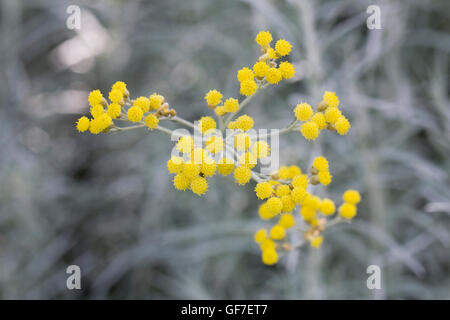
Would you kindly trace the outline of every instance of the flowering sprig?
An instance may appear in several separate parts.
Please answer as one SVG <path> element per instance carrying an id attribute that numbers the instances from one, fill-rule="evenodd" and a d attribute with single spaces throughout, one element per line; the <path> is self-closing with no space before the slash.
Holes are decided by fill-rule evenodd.
<path id="1" fill-rule="evenodd" d="M 261 48 L 262 53 L 251 67 L 242 67 L 237 73 L 242 101 L 232 97 L 224 98 L 223 94 L 215 89 L 208 91 L 204 98 L 208 107 L 214 111 L 217 121 L 212 116 L 204 116 L 194 123 L 179 117 L 175 109 L 171 108 L 162 95 L 154 93 L 132 99 L 125 83 L 120 81 L 114 83 L 108 95 L 109 103 L 99 90 L 93 90 L 88 96 L 91 118 L 83 116 L 76 121 L 76 128 L 81 132 L 88 131 L 93 134 L 127 131 L 142 128 L 162 131 L 177 140 L 172 156 L 167 162 L 168 171 L 173 175 L 173 185 L 178 190 L 189 190 L 200 197 L 209 190 L 208 179 L 217 173 L 223 176 L 232 175 L 237 185 L 246 185 L 252 180 L 256 182 L 254 189 L 257 198 L 265 201 L 259 207 L 258 213 L 262 220 L 277 221 L 269 228 L 262 228 L 255 233 L 254 240 L 259 244 L 263 263 L 270 265 L 276 264 L 282 255 L 309 242 L 312 247 L 319 248 L 323 240 L 322 234 L 325 229 L 335 224 L 353 219 L 357 212 L 356 204 L 362 199 L 357 190 L 347 190 L 343 195 L 343 202 L 336 211 L 335 202 L 328 198 L 320 198 L 312 193 L 312 187 L 319 184 L 326 186 L 331 183 L 332 177 L 327 159 L 321 156 L 315 158 L 307 174 L 296 165 L 282 166 L 268 175 L 255 169 L 262 161 L 270 156 L 272 151 L 266 139 L 271 137 L 273 133 L 256 135 L 251 132 L 254 126 L 253 118 L 245 114 L 238 116 L 257 93 L 268 86 L 293 77 L 296 71 L 293 65 L 284 59 L 291 53 L 292 45 L 284 39 L 278 40 L 272 48 L 272 35 L 267 31 L 260 31 L 255 40 Z M 336 131 L 339 135 L 348 134 L 350 123 L 339 108 L 339 99 L 334 92 L 326 91 L 314 110 L 307 102 L 298 103 L 293 111 L 294 115 L 290 124 L 279 130 L 277 135 L 299 130 L 306 140 L 315 140 L 322 130 Z M 165 120 L 178 123 L 194 131 L 194 135 L 174 131 L 159 124 Z M 287 236 L 289 232 L 301 232 L 304 239 L 298 243 L 291 243 Z M 227 137 L 222 137 L 227 130 Z M 299 213 L 297 218 L 293 212 Z"/>

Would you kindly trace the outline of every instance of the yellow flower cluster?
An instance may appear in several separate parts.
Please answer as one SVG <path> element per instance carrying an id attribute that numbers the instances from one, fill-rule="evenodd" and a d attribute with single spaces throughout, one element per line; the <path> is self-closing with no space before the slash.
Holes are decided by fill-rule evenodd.
<path id="1" fill-rule="evenodd" d="M 338 107 L 339 103 L 339 99 L 334 92 L 325 91 L 322 101 L 318 104 L 316 113 L 308 103 L 303 102 L 298 104 L 294 109 L 294 113 L 297 120 L 304 123 L 300 126 L 300 133 L 308 140 L 315 140 L 323 129 L 334 130 L 341 135 L 347 134 L 351 126 L 349 121 L 342 113 Z"/>

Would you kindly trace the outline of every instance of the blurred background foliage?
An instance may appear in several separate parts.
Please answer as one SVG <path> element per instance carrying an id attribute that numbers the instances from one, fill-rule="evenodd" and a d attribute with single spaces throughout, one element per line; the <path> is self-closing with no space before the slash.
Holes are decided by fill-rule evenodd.
<path id="1" fill-rule="evenodd" d="M 348 0 L 336 1 L 288 0 L 232 0 L 98 1 L 2 0 L 0 10 L 1 21 L 0 200 L 0 298 L 66 298 L 128 298 L 341 299 L 414 299 L 450 298 L 450 114 L 449 101 L 450 1 L 415 0 L 407 1 Z M 268 88 L 253 101 L 248 113 L 255 117 L 256 128 L 281 128 L 291 121 L 293 106 L 303 99 L 315 105 L 324 90 L 337 91 L 344 112 L 353 123 L 349 136 L 341 137 L 327 132 L 311 145 L 295 132 L 281 138 L 281 164 L 300 164 L 305 171 L 313 154 L 323 154 L 330 160 L 334 183 L 318 193 L 338 200 L 347 187 L 361 190 L 363 198 L 355 223 L 336 226 L 326 231 L 324 244 L 320 250 L 305 248 L 282 259 L 276 267 L 263 266 L 251 234 L 266 223 L 259 220 L 253 186 L 239 187 L 228 178 L 213 177 L 208 194 L 202 198 L 175 190 L 165 166 L 172 144 L 163 133 L 142 131 L 93 136 L 75 132 L 74 121 L 82 114 L 88 114 L 87 93 L 96 87 L 106 93 L 116 80 L 126 81 L 133 96 L 162 93 L 181 116 L 192 121 L 212 112 L 205 107 L 203 96 L 209 89 L 218 88 L 227 96 L 237 96 L 236 70 L 252 64 L 260 52 L 253 38 L 260 29 L 270 29 L 276 38 L 286 38 L 296 47 L 290 57 L 297 69 L 295 80 Z M 73 263 L 82 267 L 82 290 L 66 290 L 66 268 Z M 368 290 L 366 268 L 373 263 L 382 267 L 382 290 Z M 382 30 L 366 29 L 367 9 L 370 4 L 380 5 Z M 81 30 L 66 29 L 67 7 L 72 4 L 81 6 Z"/>

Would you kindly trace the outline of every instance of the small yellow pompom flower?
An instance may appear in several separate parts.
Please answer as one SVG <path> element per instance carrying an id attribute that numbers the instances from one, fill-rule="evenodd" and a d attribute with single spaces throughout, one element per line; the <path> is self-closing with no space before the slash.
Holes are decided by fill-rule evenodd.
<path id="1" fill-rule="evenodd" d="M 293 215 L 289 213 L 285 213 L 287 214 L 282 214 L 278 223 L 279 225 L 285 229 L 288 229 L 294 226 L 295 224 L 295 219 Z"/>
<path id="2" fill-rule="evenodd" d="M 114 103 L 118 103 L 122 102 L 123 97 L 123 93 L 120 90 L 116 89 L 112 89 L 109 93 L 109 100 Z"/>
<path id="3" fill-rule="evenodd" d="M 249 167 L 245 166 L 239 166 L 235 168 L 234 173 L 234 177 L 236 182 L 240 185 L 244 185 L 250 181 L 252 175 L 251 170 Z"/>
<path id="4" fill-rule="evenodd" d="M 217 136 L 210 136 L 206 142 L 206 149 L 213 154 L 219 153 L 223 150 L 224 146 L 224 141 L 221 137 Z"/>
<path id="5" fill-rule="evenodd" d="M 100 90 L 94 90 L 89 93 L 88 101 L 90 106 L 94 106 L 102 103 L 103 98 L 102 94 Z"/>
<path id="6" fill-rule="evenodd" d="M 107 113 L 103 113 L 102 115 L 97 118 L 98 123 L 101 129 L 102 130 L 103 130 L 109 127 L 112 123 L 112 119 Z"/>
<path id="7" fill-rule="evenodd" d="M 90 121 L 86 116 L 82 116 L 77 120 L 76 127 L 79 132 L 84 132 L 88 130 L 89 129 Z"/>
<path id="8" fill-rule="evenodd" d="M 206 161 L 201 164 L 200 170 L 204 177 L 209 177 L 214 175 L 217 169 L 217 165 L 214 161 L 213 159 L 209 158 L 210 159 Z"/>
<path id="9" fill-rule="evenodd" d="M 260 199 L 265 199 L 271 196 L 273 192 L 273 190 L 272 185 L 268 182 L 261 182 L 256 185 L 255 190 L 256 196 Z"/>
<path id="10" fill-rule="evenodd" d="M 256 42 L 262 47 L 267 47 L 273 39 L 271 33 L 268 31 L 260 31 L 257 35 L 255 39 Z"/>
<path id="11" fill-rule="evenodd" d="M 297 120 L 302 121 L 307 121 L 311 118 L 313 114 L 313 110 L 311 106 L 307 103 L 300 103 L 295 107 L 294 112 L 297 119 Z"/>
<path id="12" fill-rule="evenodd" d="M 192 137 L 190 136 L 182 136 L 177 143 L 177 148 L 180 152 L 185 153 L 190 153 L 194 148 L 194 141 Z"/>
<path id="13" fill-rule="evenodd" d="M 214 89 L 215 90 L 211 90 L 205 95 L 205 99 L 208 105 L 208 106 L 213 107 L 217 106 L 221 101 L 222 97 L 222 95 L 219 91 Z"/>
<path id="14" fill-rule="evenodd" d="M 266 62 L 262 61 L 261 61 L 254 64 L 253 69 L 255 76 L 261 79 L 265 77 L 270 67 L 269 66 Z"/>
<path id="15" fill-rule="evenodd" d="M 310 239 L 310 245 L 315 248 L 320 248 L 322 244 L 323 240 L 323 237 L 321 236 L 317 236 Z"/>
<path id="16" fill-rule="evenodd" d="M 206 151 L 202 148 L 198 147 L 194 147 L 194 148 L 191 152 L 191 161 L 194 163 L 198 164 L 202 164 L 205 160 L 207 156 L 207 155 Z"/>
<path id="17" fill-rule="evenodd" d="M 198 176 L 200 172 L 199 165 L 192 162 L 193 161 L 189 161 L 185 163 L 184 164 L 182 170 L 182 174 L 188 178 L 188 179 L 192 179 Z"/>
<path id="18" fill-rule="evenodd" d="M 239 70 L 238 69 L 237 77 L 239 82 L 247 81 L 249 80 L 253 81 L 254 79 L 254 74 L 252 70 L 246 67 L 243 68 Z"/>
<path id="19" fill-rule="evenodd" d="M 218 173 L 224 176 L 226 176 L 233 172 L 235 166 L 233 160 L 232 160 L 228 158 L 223 158 L 221 159 L 220 159 L 217 165 Z"/>
<path id="20" fill-rule="evenodd" d="M 112 103 L 108 105 L 107 111 L 108 115 L 113 119 L 114 119 L 118 118 L 121 114 L 121 105 L 116 103 Z"/>
<path id="21" fill-rule="evenodd" d="M 159 119 L 152 113 L 148 115 L 147 115 L 145 119 L 145 123 L 147 127 L 151 130 L 156 128 L 158 127 Z"/>
<path id="22" fill-rule="evenodd" d="M 290 195 L 291 191 L 291 190 L 289 186 L 285 184 L 281 185 L 278 185 L 276 188 L 275 192 L 278 197 L 281 197 L 285 195 Z"/>
<path id="23" fill-rule="evenodd" d="M 312 121 L 308 121 L 302 125 L 300 130 L 305 139 L 310 140 L 314 140 L 318 137 L 319 133 L 319 129 L 318 124 Z"/>
<path id="24" fill-rule="evenodd" d="M 98 105 L 95 105 L 90 108 L 90 112 L 93 117 L 93 118 L 97 118 L 101 116 L 101 115 L 105 113 L 105 111 L 102 105 L 100 104 L 96 104 Z"/>
<path id="25" fill-rule="evenodd" d="M 146 97 L 142 96 L 137 98 L 136 98 L 133 105 L 136 106 L 140 107 L 144 113 L 148 112 L 150 109 L 150 99 Z"/>
<path id="26" fill-rule="evenodd" d="M 316 157 L 313 161 L 313 164 L 312 164 L 314 168 L 315 168 L 319 171 L 328 171 L 329 167 L 329 164 L 326 158 L 321 156 L 318 156 L 320 157 Z"/>
<path id="27" fill-rule="evenodd" d="M 300 168 L 300 167 L 294 165 L 290 165 L 288 171 L 289 169 L 289 179 L 291 179 L 298 175 L 300 175 L 302 172 Z"/>
<path id="28" fill-rule="evenodd" d="M 339 208 L 339 215 L 346 219 L 350 219 L 354 218 L 357 212 L 357 209 L 355 205 L 348 203 L 343 203 Z"/>
<path id="29" fill-rule="evenodd" d="M 263 252 L 269 250 L 274 250 L 276 249 L 276 245 L 274 241 L 272 239 L 268 238 L 265 238 L 261 244 L 260 243 L 260 248 Z"/>
<path id="30" fill-rule="evenodd" d="M 276 51 L 272 48 L 268 48 L 267 53 L 267 54 L 269 58 L 274 60 L 279 58 L 279 56 Z"/>
<path id="31" fill-rule="evenodd" d="M 180 174 L 178 174 L 174 176 L 173 183 L 174 187 L 178 190 L 186 190 L 190 185 L 190 179 L 185 176 L 186 175 Z"/>
<path id="32" fill-rule="evenodd" d="M 330 107 L 338 107 L 339 103 L 339 99 L 338 98 L 334 92 L 326 91 L 325 92 L 323 96 L 323 101 Z"/>
<path id="33" fill-rule="evenodd" d="M 356 204 L 360 202 L 361 198 L 360 194 L 357 190 L 351 189 L 349 189 L 344 193 L 342 199 L 343 197 L 344 202 L 346 202 L 352 204 Z"/>
<path id="34" fill-rule="evenodd" d="M 268 199 L 265 204 L 266 205 L 269 212 L 273 214 L 277 214 L 281 212 L 282 208 L 282 202 L 280 198 L 276 197 L 272 197 Z"/>
<path id="35" fill-rule="evenodd" d="M 239 160 L 240 165 L 249 167 L 251 169 L 255 167 L 257 163 L 257 159 L 255 155 L 254 154 L 249 152 L 245 152 L 240 155 Z"/>
<path id="36" fill-rule="evenodd" d="M 306 189 L 302 187 L 294 187 L 291 192 L 291 196 L 295 203 L 301 204 L 304 200 L 307 194 Z"/>
<path id="37" fill-rule="evenodd" d="M 93 118 L 95 119 L 91 119 L 90 122 L 89 129 L 90 133 L 94 134 L 98 134 L 103 130 L 100 119 L 98 118 Z"/>
<path id="38" fill-rule="evenodd" d="M 215 113 L 219 116 L 222 116 L 226 114 L 227 112 L 224 106 L 218 106 L 214 109 Z"/>
<path id="39" fill-rule="evenodd" d="M 300 213 L 304 220 L 306 221 L 310 221 L 315 218 L 316 214 L 316 210 L 314 208 L 307 206 L 302 206 L 300 210 Z"/>
<path id="40" fill-rule="evenodd" d="M 183 158 L 175 156 L 171 157 L 167 162 L 167 166 L 169 173 L 173 173 L 177 174 L 181 172 L 182 170 L 184 161 Z"/>
<path id="41" fill-rule="evenodd" d="M 143 116 L 143 112 L 142 109 L 136 106 L 131 106 L 133 107 L 130 107 L 127 113 L 127 119 L 133 122 L 139 122 L 141 121 Z"/>
<path id="42" fill-rule="evenodd" d="M 286 230 L 280 225 L 276 225 L 272 227 L 270 231 L 270 237 L 275 240 L 279 240 L 283 239 L 286 235 Z"/>
<path id="43" fill-rule="evenodd" d="M 259 229 L 254 235 L 254 241 L 257 243 L 261 244 L 267 237 L 267 230 L 265 229 Z"/>
<path id="44" fill-rule="evenodd" d="M 118 90 L 123 94 L 125 94 L 126 90 L 126 84 L 124 82 L 120 81 L 116 81 L 112 86 L 113 91 L 114 90 Z"/>
<path id="45" fill-rule="evenodd" d="M 192 180 L 190 184 L 190 188 L 192 191 L 194 193 L 200 196 L 201 195 L 202 195 L 206 192 L 208 188 L 208 184 L 205 178 L 201 177 L 197 177 L 193 179 Z"/>
<path id="46" fill-rule="evenodd" d="M 257 85 L 255 81 L 253 80 L 247 80 L 240 83 L 240 92 L 242 95 L 249 96 L 253 94 L 257 91 Z"/>
<path id="47" fill-rule="evenodd" d="M 283 39 L 281 39 L 276 42 L 275 47 L 276 52 L 281 56 L 285 56 L 289 54 L 291 50 L 292 46 L 289 42 Z"/>
<path id="48" fill-rule="evenodd" d="M 236 126 L 235 130 L 236 129 L 240 129 L 243 131 L 247 131 L 254 127 L 253 126 L 254 123 L 253 118 L 245 114 L 235 120 L 234 122 Z"/>
<path id="49" fill-rule="evenodd" d="M 341 111 L 336 107 L 329 107 L 325 110 L 324 115 L 327 122 L 332 124 L 336 123 L 339 118 L 341 115 Z"/>
<path id="50" fill-rule="evenodd" d="M 273 265 L 277 263 L 278 261 L 278 256 L 277 252 L 273 249 L 267 249 L 269 250 L 264 250 L 262 253 L 262 260 L 264 264 L 269 265 Z"/>
<path id="51" fill-rule="evenodd" d="M 234 136 L 234 147 L 235 147 L 237 151 L 244 151 L 248 150 L 251 144 L 251 139 L 249 135 L 245 133 L 239 133 Z"/>
<path id="52" fill-rule="evenodd" d="M 312 195 L 308 193 L 302 205 L 305 206 L 315 209 L 319 209 L 321 202 L 320 198 L 318 196 Z"/>
<path id="53" fill-rule="evenodd" d="M 329 184 L 332 180 L 332 175 L 327 171 L 323 171 L 318 173 L 319 182 L 325 186 Z"/>
<path id="54" fill-rule="evenodd" d="M 282 212 L 292 212 L 294 209 L 296 204 L 292 198 L 291 195 L 284 195 L 280 198 L 281 200 L 283 205 L 282 208 Z"/>
<path id="55" fill-rule="evenodd" d="M 162 105 L 164 101 L 164 97 L 163 96 L 156 93 L 154 93 L 149 96 L 149 106 L 151 110 L 155 110 L 159 109 Z"/>
<path id="56" fill-rule="evenodd" d="M 308 176 L 305 174 L 301 174 L 296 176 L 292 179 L 291 183 L 294 187 L 295 188 L 300 188 L 306 189 L 308 185 Z"/>
<path id="57" fill-rule="evenodd" d="M 224 103 L 223 107 L 226 112 L 234 112 L 238 111 L 239 107 L 239 104 L 237 99 L 233 98 L 228 98 Z"/>
<path id="58" fill-rule="evenodd" d="M 261 219 L 266 220 L 271 219 L 276 215 L 269 211 L 267 206 L 264 202 L 264 204 L 260 205 L 258 211 L 258 213 Z"/>
<path id="59" fill-rule="evenodd" d="M 200 119 L 198 126 L 202 134 L 204 134 L 209 130 L 216 129 L 216 124 L 215 120 L 212 117 L 206 116 Z"/>
<path id="60" fill-rule="evenodd" d="M 319 130 L 322 130 L 326 128 L 327 126 L 326 120 L 324 114 L 321 112 L 316 112 L 311 119 L 311 121 L 314 121 L 318 126 Z"/>
<path id="61" fill-rule="evenodd" d="M 324 215 L 332 215 L 335 211 L 335 205 L 333 201 L 330 199 L 326 198 L 322 200 L 320 204 L 319 209 Z"/>
<path id="62" fill-rule="evenodd" d="M 335 124 L 336 132 L 337 130 L 338 134 L 343 135 L 347 134 L 351 126 L 349 121 L 348 120 L 345 116 L 340 116 L 336 122 Z"/>
<path id="63" fill-rule="evenodd" d="M 279 69 L 282 75 L 283 79 L 287 79 L 292 78 L 295 74 L 296 72 L 294 66 L 290 63 L 286 61 L 281 63 L 280 62 Z"/>
<path id="64" fill-rule="evenodd" d="M 251 150 L 254 155 L 259 159 L 267 157 L 270 153 L 270 148 L 267 142 L 262 140 L 255 142 L 255 144 L 253 145 Z"/>
<path id="65" fill-rule="evenodd" d="M 279 69 L 275 68 L 272 67 L 271 69 L 270 67 L 266 74 L 266 81 L 271 84 L 276 84 L 282 80 L 282 73 Z"/>

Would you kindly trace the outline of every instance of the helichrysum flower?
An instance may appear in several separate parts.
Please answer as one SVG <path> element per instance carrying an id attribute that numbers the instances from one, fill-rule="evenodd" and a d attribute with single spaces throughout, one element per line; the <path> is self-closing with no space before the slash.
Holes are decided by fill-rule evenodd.
<path id="1" fill-rule="evenodd" d="M 95 120 L 97 120 L 100 127 L 102 131 L 107 128 L 112 124 L 112 118 L 106 113 L 104 113 Z"/>
<path id="2" fill-rule="evenodd" d="M 308 193 L 303 203 L 303 205 L 314 209 L 319 209 L 321 203 L 321 199 L 319 197 Z"/>
<path id="3" fill-rule="evenodd" d="M 98 118 L 93 118 L 95 119 L 91 119 L 90 122 L 89 129 L 90 133 L 94 134 L 98 134 L 99 133 L 103 130 L 100 122 Z"/>
<path id="4" fill-rule="evenodd" d="M 222 116 L 226 114 L 227 112 L 225 106 L 218 106 L 214 109 L 215 113 L 219 116 Z"/>
<path id="5" fill-rule="evenodd" d="M 234 112 L 238 111 L 239 107 L 239 103 L 237 99 L 233 98 L 228 98 L 224 103 L 223 107 L 226 112 Z"/>
<path id="6" fill-rule="evenodd" d="M 320 204 L 319 209 L 324 215 L 332 215 L 335 211 L 335 205 L 333 201 L 330 199 L 326 198 L 322 200 Z"/>
<path id="7" fill-rule="evenodd" d="M 277 197 L 272 197 L 268 199 L 265 204 L 267 207 L 267 209 L 270 213 L 275 214 L 276 214 L 280 213 L 282 209 L 282 204 L 283 206 L 281 199 Z"/>
<path id="8" fill-rule="evenodd" d="M 234 145 L 237 151 L 247 151 L 249 148 L 251 144 L 251 139 L 249 135 L 245 133 L 239 133 L 234 136 Z"/>
<path id="9" fill-rule="evenodd" d="M 294 165 L 290 165 L 292 166 L 289 166 L 288 171 L 289 169 L 289 179 L 293 179 L 296 176 L 301 174 L 302 172 L 300 168 L 300 167 Z"/>
<path id="10" fill-rule="evenodd" d="M 327 185 L 331 182 L 332 178 L 331 174 L 327 171 L 321 171 L 323 172 L 319 172 L 317 176 L 318 176 L 320 183 L 326 186 Z"/>
<path id="11" fill-rule="evenodd" d="M 267 72 L 266 75 L 266 81 L 270 83 L 271 84 L 276 84 L 280 81 L 282 80 L 282 73 L 279 69 L 271 67 Z"/>
<path id="12" fill-rule="evenodd" d="M 90 112 L 93 117 L 93 118 L 97 118 L 102 115 L 105 111 L 102 105 L 100 104 L 96 104 L 90 108 Z"/>
<path id="13" fill-rule="evenodd" d="M 182 174 L 186 176 L 187 178 L 192 179 L 198 176 L 200 172 L 200 169 L 198 164 L 191 162 L 193 161 L 187 161 L 189 162 L 185 162 L 182 169 Z"/>
<path id="14" fill-rule="evenodd" d="M 339 215 L 346 219 L 350 219 L 354 218 L 357 212 L 356 206 L 354 204 L 348 203 L 343 203 L 339 208 Z"/>
<path id="15" fill-rule="evenodd" d="M 133 122 L 139 122 L 141 121 L 143 116 L 143 112 L 142 109 L 136 106 L 131 106 L 133 107 L 130 107 L 127 113 L 127 119 Z"/>
<path id="16" fill-rule="evenodd" d="M 295 224 L 295 219 L 293 215 L 289 213 L 284 213 L 286 214 L 282 214 L 278 223 L 279 225 L 285 229 L 288 229 L 294 226 Z"/>
<path id="17" fill-rule="evenodd" d="M 216 129 L 216 123 L 214 119 L 212 117 L 206 116 L 207 117 L 202 117 L 199 122 L 199 128 L 202 133 L 203 134 L 204 134 L 209 130 Z"/>
<path id="18" fill-rule="evenodd" d="M 261 243 L 267 238 L 267 230 L 265 229 L 259 229 L 254 235 L 254 240 L 255 242 L 260 244 Z"/>
<path id="19" fill-rule="evenodd" d="M 300 130 L 305 139 L 310 140 L 314 140 L 318 137 L 319 133 L 319 129 L 318 124 L 312 121 L 308 121 L 302 125 Z"/>
<path id="20" fill-rule="evenodd" d="M 267 157 L 268 156 L 270 152 L 270 148 L 267 142 L 262 140 L 255 142 L 251 150 L 253 154 L 255 154 L 258 159 Z"/>
<path id="21" fill-rule="evenodd" d="M 175 156 L 171 157 L 167 162 L 167 166 L 168 170 L 170 173 L 174 173 L 176 174 L 181 172 L 183 167 L 184 161 L 182 157 L 178 157 Z"/>
<path id="22" fill-rule="evenodd" d="M 294 66 L 290 63 L 286 61 L 281 63 L 280 62 L 279 69 L 282 75 L 283 79 L 287 79 L 292 78 L 295 74 L 296 72 Z"/>
<path id="23" fill-rule="evenodd" d="M 88 103 L 89 101 L 90 106 L 94 106 L 102 103 L 103 98 L 102 94 L 100 90 L 94 90 L 92 91 L 91 91 L 88 98 Z"/>
<path id="24" fill-rule="evenodd" d="M 307 103 L 300 103 L 295 107 L 294 112 L 297 119 L 297 120 L 302 121 L 308 121 L 312 116 L 314 112 L 313 111 L 312 107 Z"/>
<path id="25" fill-rule="evenodd" d="M 159 109 L 162 105 L 164 101 L 164 97 L 163 96 L 156 93 L 154 93 L 149 96 L 149 107 L 151 110 L 155 110 Z"/>
<path id="26" fill-rule="evenodd" d="M 125 94 L 127 89 L 126 88 L 126 84 L 124 82 L 120 81 L 116 81 L 112 86 L 112 90 L 118 90 L 123 94 Z"/>
<path id="27" fill-rule="evenodd" d="M 266 203 L 265 203 L 259 206 L 258 213 L 261 219 L 266 220 L 271 219 L 277 214 L 274 214 L 268 210 Z"/>
<path id="28" fill-rule="evenodd" d="M 313 160 L 313 164 L 312 164 L 314 168 L 316 168 L 319 172 L 322 171 L 328 171 L 329 167 L 329 164 L 326 158 L 321 156 L 318 157 L 317 157 Z"/>
<path id="29" fill-rule="evenodd" d="M 341 115 L 338 119 L 335 124 L 336 131 L 341 135 L 345 135 L 347 133 L 351 126 L 350 123 L 346 117 Z"/>
<path id="30" fill-rule="evenodd" d="M 192 180 L 190 184 L 190 188 L 192 191 L 194 193 L 200 196 L 201 195 L 202 195 L 206 192 L 208 188 L 208 184 L 205 178 L 201 177 L 197 177 L 193 179 Z"/>
<path id="31" fill-rule="evenodd" d="M 339 118 L 341 115 L 341 111 L 336 107 L 329 107 L 325 110 L 324 114 L 326 121 L 332 124 L 336 123 Z"/>
<path id="32" fill-rule="evenodd" d="M 156 128 L 158 127 L 159 119 L 152 113 L 145 117 L 145 123 L 147 127 L 151 130 Z"/>
<path id="33" fill-rule="evenodd" d="M 343 195 L 343 200 L 346 202 L 354 205 L 360 202 L 361 198 L 360 193 L 356 190 L 352 189 L 348 189 Z"/>
<path id="34" fill-rule="evenodd" d="M 301 174 L 296 176 L 292 179 L 291 183 L 294 187 L 295 188 L 301 188 L 299 187 L 306 189 L 308 185 L 308 176 L 305 174 Z"/>
<path id="35" fill-rule="evenodd" d="M 240 83 L 240 92 L 242 95 L 249 96 L 253 94 L 257 91 L 257 85 L 255 81 L 253 80 L 247 80 Z"/>
<path id="36" fill-rule="evenodd" d="M 326 120 L 324 114 L 321 112 L 316 112 L 311 119 L 311 121 L 314 121 L 318 126 L 319 130 L 325 129 L 327 126 Z"/>
<path id="37" fill-rule="evenodd" d="M 278 255 L 275 249 L 267 249 L 269 250 L 264 250 L 262 253 L 262 260 L 264 264 L 269 265 L 273 265 L 277 263 L 278 261 Z"/>
<path id="38" fill-rule="evenodd" d="M 270 237 L 275 240 L 279 240 L 283 239 L 286 235 L 286 232 L 284 228 L 280 225 L 276 225 L 272 227 L 270 231 Z"/>
<path id="39" fill-rule="evenodd" d="M 296 204 L 291 195 L 282 195 L 280 198 L 282 202 L 282 212 L 292 212 L 294 209 Z"/>
<path id="40" fill-rule="evenodd" d="M 209 177 L 214 175 L 217 169 L 217 164 L 212 160 L 214 159 L 210 159 L 210 161 L 206 161 L 202 163 L 200 167 L 200 171 L 204 176 L 205 177 Z"/>
<path id="41" fill-rule="evenodd" d="M 315 248 L 320 248 L 320 245 L 321 247 L 323 241 L 323 237 L 321 236 L 317 236 L 310 239 L 310 245 Z"/>
<path id="42" fill-rule="evenodd" d="M 334 92 L 326 91 L 325 92 L 323 96 L 323 101 L 330 107 L 338 107 L 339 103 L 339 99 L 338 98 Z"/>
<path id="43" fill-rule="evenodd" d="M 237 77 L 239 82 L 247 81 L 249 80 L 253 80 L 254 78 L 254 74 L 252 70 L 246 67 L 243 68 L 239 70 L 238 69 Z"/>
<path id="44" fill-rule="evenodd" d="M 89 129 L 90 121 L 87 117 L 83 116 L 77 120 L 76 127 L 79 132 L 84 132 L 88 130 Z"/>
<path id="45" fill-rule="evenodd" d="M 293 201 L 296 203 L 301 204 L 305 198 L 307 194 L 306 189 L 302 187 L 294 187 L 291 192 L 291 196 Z"/>
<path id="46" fill-rule="evenodd" d="M 144 113 L 148 112 L 150 109 L 150 99 L 146 97 L 143 96 L 136 98 L 133 105 L 136 106 L 140 107 Z"/>
<path id="47" fill-rule="evenodd" d="M 233 120 L 234 126 L 233 130 L 234 129 L 240 129 L 243 131 L 247 131 L 254 127 L 253 126 L 254 123 L 253 118 L 245 114 L 241 116 L 234 121 Z M 228 127 L 231 129 L 233 128 Z"/>
<path id="48" fill-rule="evenodd" d="M 285 56 L 289 54 L 291 50 L 292 46 L 289 42 L 283 39 L 281 39 L 276 42 L 275 47 L 276 52 L 281 56 Z"/>
<path id="49" fill-rule="evenodd" d="M 272 48 L 268 48 L 267 53 L 267 54 L 269 58 L 275 60 L 276 58 L 277 60 L 279 56 L 278 55 L 276 51 Z"/>
<path id="50" fill-rule="evenodd" d="M 209 106 L 214 107 L 218 105 L 221 101 L 222 97 L 222 95 L 219 91 L 214 89 L 215 90 L 211 90 L 205 95 L 205 99 L 208 105 Z"/>
<path id="51" fill-rule="evenodd" d="M 220 159 L 217 165 L 217 167 L 218 173 L 224 176 L 226 176 L 233 172 L 235 166 L 233 160 L 232 160 L 228 158 L 224 158 Z"/>
<path id="52" fill-rule="evenodd" d="M 174 176 L 173 183 L 174 187 L 178 190 L 185 190 L 189 187 L 191 182 L 190 179 L 183 174 L 177 174 Z"/>
<path id="53" fill-rule="evenodd" d="M 251 169 L 255 167 L 257 163 L 257 159 L 255 154 L 249 152 L 245 152 L 240 155 L 239 160 L 240 165 L 249 167 Z"/>
<path id="54" fill-rule="evenodd" d="M 290 187 L 287 185 L 283 184 L 281 185 L 277 185 L 276 188 L 275 192 L 278 197 L 282 197 L 284 195 L 290 195 L 291 191 Z"/>
<path id="55" fill-rule="evenodd" d="M 286 166 L 281 166 L 278 171 L 278 173 L 279 177 L 283 180 L 285 180 L 289 179 L 290 174 L 289 172 L 289 168 Z"/>
<path id="56" fill-rule="evenodd" d="M 221 137 L 217 136 L 210 136 L 206 142 L 206 149 L 213 154 L 214 154 L 218 153 L 222 151 L 224 147 L 224 141 Z"/>
<path id="57" fill-rule="evenodd" d="M 251 169 L 246 166 L 241 166 L 243 165 L 236 167 L 234 171 L 234 177 L 236 182 L 240 185 L 244 185 L 247 183 L 248 183 L 252 176 Z"/>
<path id="58" fill-rule="evenodd" d="M 109 100 L 114 103 L 121 103 L 123 98 L 123 94 L 120 90 L 116 89 L 112 89 L 109 93 Z"/>
<path id="59" fill-rule="evenodd" d="M 261 79 L 265 77 L 270 67 L 269 66 L 265 61 L 262 61 L 255 63 L 253 67 L 254 74 L 259 78 Z"/>
<path id="60" fill-rule="evenodd" d="M 113 119 L 114 119 L 118 118 L 121 114 L 121 105 L 116 103 L 112 103 L 108 105 L 107 112 L 109 116 Z"/>
<path id="61" fill-rule="evenodd" d="M 304 220 L 307 221 L 311 221 L 314 217 L 315 219 L 316 214 L 316 210 L 314 208 L 307 206 L 302 206 L 300 210 L 300 213 Z"/>
<path id="62" fill-rule="evenodd" d="M 180 152 L 185 153 L 189 153 L 193 150 L 194 146 L 194 141 L 192 137 L 190 136 L 182 136 L 177 143 L 177 148 Z"/>
<path id="63" fill-rule="evenodd" d="M 276 249 L 276 245 L 274 241 L 271 239 L 267 237 L 268 238 L 264 239 L 260 245 L 260 248 L 263 252 L 269 250 L 274 250 Z"/>
<path id="64" fill-rule="evenodd" d="M 256 196 L 260 199 L 265 199 L 271 196 L 273 192 L 273 188 L 271 184 L 268 182 L 260 182 L 262 183 L 258 183 L 255 188 Z"/>
<path id="65" fill-rule="evenodd" d="M 273 39 L 271 33 L 268 31 L 260 31 L 257 35 L 255 39 L 256 42 L 262 47 L 267 47 Z"/>

